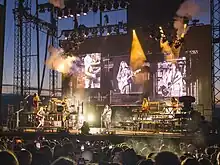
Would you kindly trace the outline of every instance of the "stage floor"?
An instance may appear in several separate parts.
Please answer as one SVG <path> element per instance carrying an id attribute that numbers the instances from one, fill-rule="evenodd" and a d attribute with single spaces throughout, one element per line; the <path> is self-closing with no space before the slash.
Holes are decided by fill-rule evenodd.
<path id="1" fill-rule="evenodd" d="M 140 139 L 144 140 L 153 139 L 162 139 L 184 141 L 194 141 L 198 140 L 198 136 L 195 135 L 191 133 L 181 133 L 161 132 L 157 132 L 139 131 L 125 130 L 115 129 L 111 129 L 109 132 L 105 133 L 100 133 L 104 131 L 99 128 L 91 128 L 90 131 L 91 135 L 81 135 L 79 131 L 74 129 L 70 130 L 67 132 L 63 130 L 53 129 L 42 130 L 38 130 L 31 128 L 27 128 L 22 130 L 11 132 L 0 132 L 0 136 L 14 137 L 16 136 L 21 137 L 25 139 L 30 140 L 36 139 L 40 136 L 47 137 L 45 138 L 52 139 L 58 139 L 66 137 L 73 139 L 90 140 L 108 140 L 117 143 L 123 142 L 129 139 Z"/>

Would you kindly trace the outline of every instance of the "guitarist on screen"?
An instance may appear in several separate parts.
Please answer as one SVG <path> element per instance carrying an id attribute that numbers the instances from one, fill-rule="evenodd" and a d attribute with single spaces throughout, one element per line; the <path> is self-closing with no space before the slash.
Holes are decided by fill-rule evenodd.
<path id="1" fill-rule="evenodd" d="M 141 71 L 141 69 L 137 70 L 134 72 L 133 72 L 125 61 L 121 61 L 118 72 L 117 76 L 118 86 L 119 89 L 121 94 L 129 94 L 131 91 L 131 85 L 133 80 L 133 76 L 134 76 Z"/>

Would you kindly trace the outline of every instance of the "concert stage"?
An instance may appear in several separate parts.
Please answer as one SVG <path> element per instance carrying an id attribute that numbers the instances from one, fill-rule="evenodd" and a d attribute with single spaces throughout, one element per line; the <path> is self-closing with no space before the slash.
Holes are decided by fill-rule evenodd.
<path id="1" fill-rule="evenodd" d="M 91 128 L 91 135 L 82 135 L 76 130 L 69 130 L 69 132 L 67 132 L 63 130 L 47 130 L 41 131 L 34 129 L 29 128 L 23 131 L 17 132 L 2 132 L 0 133 L 0 137 L 4 136 L 11 137 L 21 137 L 26 140 L 33 140 L 38 138 L 39 137 L 44 137 L 47 139 L 61 139 L 67 137 L 71 139 L 78 139 L 82 141 L 90 141 L 107 140 L 111 141 L 113 143 L 121 143 L 131 139 L 134 140 L 148 141 L 155 140 L 159 139 L 167 141 L 181 142 L 198 143 L 203 142 L 203 138 L 200 136 L 190 133 L 179 133 L 157 132 L 138 131 L 120 130 L 114 130 L 112 129 L 108 134 L 104 134 L 98 133 L 95 131 L 100 131 L 100 128 Z"/>

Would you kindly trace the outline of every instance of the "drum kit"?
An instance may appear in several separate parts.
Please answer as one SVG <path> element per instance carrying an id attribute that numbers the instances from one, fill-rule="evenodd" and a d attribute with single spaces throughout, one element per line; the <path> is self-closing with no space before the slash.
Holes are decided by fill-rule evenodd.
<path id="1" fill-rule="evenodd" d="M 48 105 L 39 108 L 43 108 L 45 112 L 45 118 L 44 116 L 45 122 L 43 123 L 45 123 L 43 127 L 57 127 L 72 128 L 77 126 L 77 119 L 78 113 L 77 109 L 74 104 L 72 104 L 70 99 L 59 100 L 58 98 L 53 98 L 49 101 Z"/>

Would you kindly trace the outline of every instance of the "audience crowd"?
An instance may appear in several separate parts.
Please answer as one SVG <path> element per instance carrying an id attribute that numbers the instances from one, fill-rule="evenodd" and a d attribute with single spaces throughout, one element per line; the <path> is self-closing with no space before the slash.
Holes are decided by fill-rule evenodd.
<path id="1" fill-rule="evenodd" d="M 220 165 L 220 149 L 218 145 L 201 148 L 192 144 L 181 143 L 179 144 L 166 143 L 161 140 L 156 140 L 153 142 L 139 142 L 132 140 L 120 144 L 114 145 L 107 141 L 87 141 L 71 140 L 67 138 L 59 140 L 48 140 L 43 137 L 41 137 L 34 141 L 24 141 L 23 139 L 15 137 L 12 139 L 6 137 L 2 137 L 0 141 L 0 163 L 3 165 L 76 165 L 97 164 L 104 165 L 108 164 L 117 165 Z"/>

